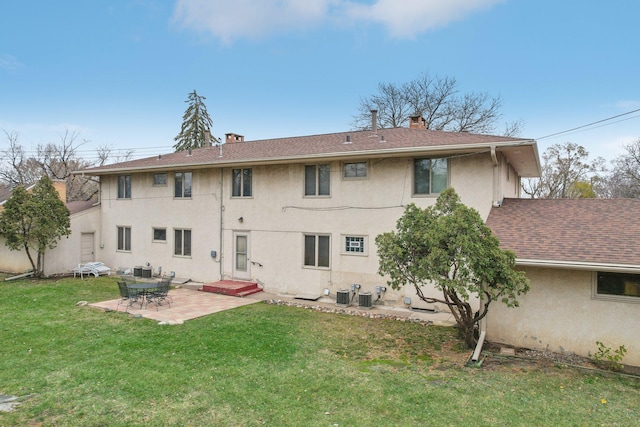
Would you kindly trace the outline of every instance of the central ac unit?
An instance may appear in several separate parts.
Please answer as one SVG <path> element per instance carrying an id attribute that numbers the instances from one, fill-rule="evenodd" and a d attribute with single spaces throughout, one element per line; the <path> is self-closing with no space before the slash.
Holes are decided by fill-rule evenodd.
<path id="1" fill-rule="evenodd" d="M 358 303 L 359 308 L 363 308 L 368 309 L 372 308 L 373 302 L 373 294 L 370 292 L 361 292 L 363 293 L 359 293 L 359 305 Z"/>
<path id="2" fill-rule="evenodd" d="M 342 289 L 337 291 L 337 300 L 336 304 L 340 306 L 345 306 L 345 307 L 350 305 L 350 291 L 347 289 Z"/>

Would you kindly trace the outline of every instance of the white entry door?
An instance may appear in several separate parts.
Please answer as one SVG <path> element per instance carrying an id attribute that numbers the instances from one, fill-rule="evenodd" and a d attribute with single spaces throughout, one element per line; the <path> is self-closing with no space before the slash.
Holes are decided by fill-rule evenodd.
<path id="1" fill-rule="evenodd" d="M 249 247 L 250 249 L 249 240 L 249 233 L 245 232 L 234 232 L 234 277 L 240 279 L 248 280 L 251 277 L 250 272 L 250 266 Z"/>
<path id="2" fill-rule="evenodd" d="M 81 233 L 81 258 L 80 262 L 84 264 L 85 263 L 91 262 L 95 261 L 94 256 L 94 233 Z"/>

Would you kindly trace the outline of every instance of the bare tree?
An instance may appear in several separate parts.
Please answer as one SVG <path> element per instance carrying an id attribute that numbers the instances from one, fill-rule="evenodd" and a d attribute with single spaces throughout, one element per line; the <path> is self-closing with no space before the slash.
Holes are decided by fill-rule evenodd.
<path id="1" fill-rule="evenodd" d="M 540 178 L 525 179 L 522 186 L 523 192 L 533 198 L 581 198 L 596 197 L 597 182 L 599 182 L 604 171 L 604 159 L 599 157 L 591 162 L 587 149 L 577 144 L 568 142 L 564 144 L 556 144 L 548 148 L 543 155 L 542 173 Z"/>
<path id="2" fill-rule="evenodd" d="M 99 189 L 97 178 L 87 177 L 72 174 L 71 172 L 90 167 L 96 163 L 78 156 L 78 149 L 89 141 L 79 141 L 80 132 L 66 130 L 58 144 L 50 143 L 37 146 L 35 155 L 29 156 L 23 147 L 18 141 L 18 133 L 4 131 L 9 147 L 4 151 L 0 152 L 0 182 L 5 182 L 10 188 L 19 185 L 28 185 L 36 183 L 41 177 L 46 176 L 53 180 L 61 180 L 66 181 L 67 189 L 67 201 L 80 200 L 90 200 L 96 197 Z M 111 151 L 101 147 L 97 150 L 100 165 L 106 163 L 112 155 Z M 119 156 L 116 156 L 119 161 L 129 160 L 133 152 L 130 150 Z"/>
<path id="3" fill-rule="evenodd" d="M 98 160 L 98 165 L 102 166 L 108 163 L 117 163 L 126 161 L 131 160 L 135 150 L 129 149 L 119 152 L 115 152 L 112 145 L 102 145 L 97 148 Z"/>
<path id="4" fill-rule="evenodd" d="M 514 121 L 505 123 L 505 127 L 502 133 L 502 135 L 509 137 L 516 137 L 520 136 L 524 128 L 524 121 L 521 119 L 519 119 Z"/>
<path id="5" fill-rule="evenodd" d="M 455 78 L 434 76 L 424 72 L 418 78 L 402 84 L 390 83 L 379 83 L 377 94 L 361 99 L 358 112 L 353 118 L 352 126 L 356 129 L 365 130 L 371 127 L 371 110 L 378 110 L 378 125 L 383 128 L 390 128 L 406 126 L 411 116 L 421 116 L 425 121 L 426 129 L 460 132 L 487 133 L 494 132 L 495 126 L 502 115 L 500 109 L 502 105 L 500 97 L 493 97 L 486 93 L 473 93 L 459 94 L 458 84 Z M 507 125 L 507 131 L 510 136 L 515 136 L 522 127 L 522 121 Z"/>
<path id="6" fill-rule="evenodd" d="M 23 147 L 19 143 L 19 138 L 17 132 L 9 132 L 5 130 L 4 133 L 8 144 L 8 148 L 0 152 L 0 181 L 4 182 L 10 187 L 17 185 L 26 185 L 34 183 L 42 176 L 42 172 L 38 163 L 34 158 L 28 156 Z"/>
<path id="7" fill-rule="evenodd" d="M 640 137 L 637 140 L 625 146 L 626 152 L 616 158 L 612 162 L 612 167 L 611 171 L 602 184 L 603 191 L 607 197 L 618 198 L 640 198 Z"/>

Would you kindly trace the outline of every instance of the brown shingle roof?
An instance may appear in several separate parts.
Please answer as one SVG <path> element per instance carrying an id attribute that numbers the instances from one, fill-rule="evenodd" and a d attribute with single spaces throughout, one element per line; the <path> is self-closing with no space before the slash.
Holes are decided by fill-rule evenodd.
<path id="1" fill-rule="evenodd" d="M 491 209 L 487 224 L 499 239 L 502 247 L 514 250 L 518 259 L 525 260 L 554 261 L 595 264 L 618 264 L 639 267 L 640 263 L 640 200 L 630 199 L 505 199 L 501 207 Z"/>
<path id="2" fill-rule="evenodd" d="M 533 140 L 466 133 L 457 133 L 407 128 L 379 129 L 375 135 L 369 131 L 359 131 L 241 142 L 223 144 L 221 150 L 222 156 L 218 147 L 194 149 L 190 155 L 186 151 L 87 169 L 81 172 L 98 175 L 126 171 L 175 168 L 180 167 L 202 167 L 214 165 L 273 163 L 309 159 L 334 158 L 341 157 L 398 155 L 402 153 L 427 152 L 431 151 L 452 152 L 458 150 L 471 152 L 486 149 L 491 145 L 512 147 L 522 144 L 530 147 L 536 145 Z M 534 163 L 537 162 L 537 149 L 533 149 Z M 345 144 L 348 135 L 351 141 Z"/>
<path id="3" fill-rule="evenodd" d="M 73 201 L 66 203 L 66 205 L 69 210 L 71 215 L 78 213 L 91 208 L 95 206 L 97 202 L 89 200 L 91 201 Z"/>
<path id="4" fill-rule="evenodd" d="M 3 184 L 0 184 L 0 203 L 4 202 L 10 198 L 12 194 L 12 190 L 7 186 Z"/>

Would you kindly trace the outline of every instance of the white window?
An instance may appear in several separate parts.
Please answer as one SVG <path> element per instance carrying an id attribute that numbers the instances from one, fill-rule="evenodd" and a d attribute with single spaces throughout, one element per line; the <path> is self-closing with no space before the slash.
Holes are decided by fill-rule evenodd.
<path id="1" fill-rule="evenodd" d="M 175 181 L 174 198 L 191 198 L 192 194 L 192 172 L 175 172 Z"/>
<path id="2" fill-rule="evenodd" d="M 131 251 L 131 227 L 121 226 L 117 226 L 117 251 Z"/>
<path id="3" fill-rule="evenodd" d="M 174 229 L 174 255 L 179 256 L 183 256 L 187 257 L 191 256 L 191 230 L 185 229 Z"/>
<path id="4" fill-rule="evenodd" d="M 330 195 L 330 164 L 323 164 L 319 165 L 305 165 L 305 196 L 326 196 Z"/>
<path id="5" fill-rule="evenodd" d="M 304 235 L 304 265 L 310 267 L 329 267 L 330 263 L 330 235 Z"/>
<path id="6" fill-rule="evenodd" d="M 414 159 L 414 188 L 413 195 L 419 195 L 436 194 L 446 190 L 448 183 L 448 164 L 447 159 L 443 158 L 425 159 Z"/>
<path id="7" fill-rule="evenodd" d="M 131 175 L 119 175 L 118 178 L 118 193 L 117 195 L 118 199 L 131 199 Z"/>
<path id="8" fill-rule="evenodd" d="M 232 169 L 232 197 L 252 197 L 252 168 L 246 168 L 244 169 Z"/>
<path id="9" fill-rule="evenodd" d="M 598 299 L 604 299 L 625 302 L 631 302 L 640 303 L 640 274 L 608 272 L 598 272 L 594 274 L 594 297 Z"/>

